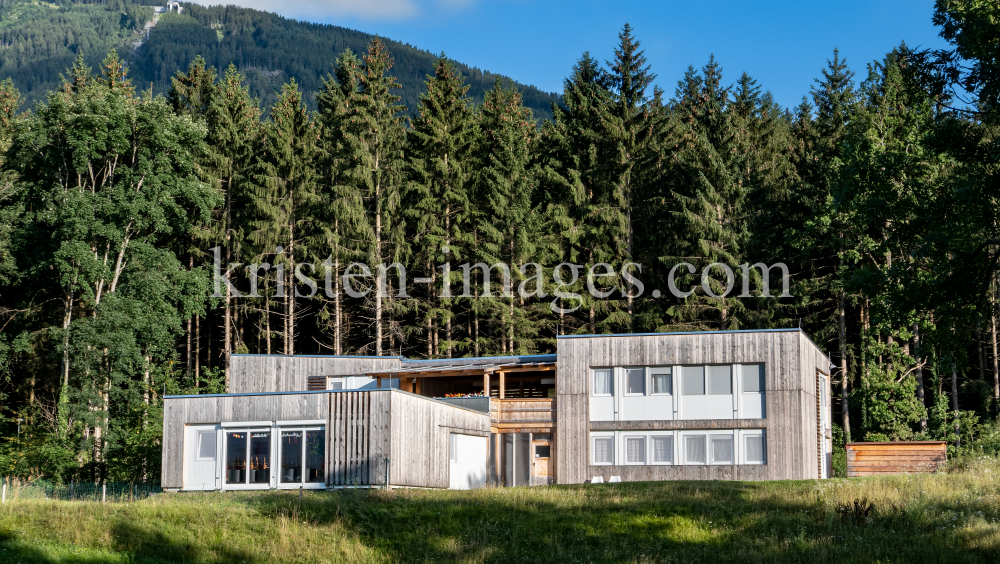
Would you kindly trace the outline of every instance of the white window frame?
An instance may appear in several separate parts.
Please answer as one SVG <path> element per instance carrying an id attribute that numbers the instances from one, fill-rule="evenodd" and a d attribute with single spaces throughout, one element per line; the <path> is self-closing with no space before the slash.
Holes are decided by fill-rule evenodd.
<path id="1" fill-rule="evenodd" d="M 655 396 L 672 396 L 673 394 L 674 376 L 672 367 L 666 366 L 667 367 L 662 366 L 658 367 L 650 367 L 646 369 L 648 384 L 648 395 Z M 655 392 L 655 389 L 653 385 L 653 376 L 657 375 L 668 375 L 670 380 L 670 385 L 667 392 Z"/>
<path id="2" fill-rule="evenodd" d="M 590 461 L 592 466 L 612 466 L 616 465 L 618 453 L 617 442 L 614 432 L 591 432 L 589 442 L 590 440 Z M 596 451 L 595 442 L 598 439 L 610 439 L 612 446 L 612 453 L 611 462 L 597 462 L 595 458 Z"/>
<path id="3" fill-rule="evenodd" d="M 705 382 L 705 396 L 732 396 L 736 395 L 737 387 L 733 381 L 736 373 L 735 365 L 731 364 L 713 364 L 704 366 L 705 370 L 704 374 Z M 712 393 L 710 384 L 711 380 L 710 373 L 713 367 L 729 367 L 729 384 L 730 392 L 728 393 L 718 394 Z"/>
<path id="4" fill-rule="evenodd" d="M 323 476 L 323 480 L 319 482 L 306 482 L 306 456 L 305 452 L 306 444 L 306 432 L 321 430 L 326 432 L 326 425 L 310 424 L 312 422 L 303 422 L 303 424 L 290 424 L 277 426 L 277 440 L 278 450 L 276 459 L 277 463 L 272 465 L 277 471 L 274 481 L 278 489 L 295 489 L 301 487 L 305 489 L 325 489 L 327 476 Z M 280 475 L 283 445 L 281 439 L 281 433 L 286 431 L 293 432 L 302 432 L 303 436 L 302 445 L 301 467 L 300 472 L 301 478 L 299 482 L 283 482 Z M 326 435 L 324 433 L 324 459 L 327 454 Z M 326 465 L 324 461 L 324 471 L 326 471 Z"/>
<path id="5" fill-rule="evenodd" d="M 680 391 L 679 395 L 697 397 L 710 395 L 708 392 L 708 366 L 706 365 L 690 364 L 692 365 L 681 365 L 679 372 L 681 373 Z M 703 393 L 699 394 L 688 394 L 684 392 L 683 374 L 684 368 L 693 368 L 696 367 L 702 367 L 702 383 Z"/>
<path id="6" fill-rule="evenodd" d="M 649 373 L 647 368 L 640 366 L 627 366 L 621 368 L 622 377 L 623 391 L 622 395 L 630 397 L 642 397 L 650 394 L 648 393 L 650 381 L 649 380 Z M 628 370 L 643 370 L 643 390 L 641 393 L 629 392 Z"/>
<path id="7" fill-rule="evenodd" d="M 656 432 L 648 434 L 648 465 L 661 466 L 668 466 L 677 465 L 678 453 L 676 434 L 671 432 Z M 655 461 L 653 443 L 653 441 L 658 438 L 671 438 L 671 462 L 659 462 Z"/>
<path id="8" fill-rule="evenodd" d="M 739 454 L 738 459 L 740 464 L 745 465 L 767 465 L 768 454 L 766 430 L 762 429 L 749 429 L 747 430 L 740 430 L 738 434 L 739 436 Z M 762 439 L 763 461 L 749 461 L 746 457 L 745 440 L 750 437 L 759 437 Z"/>
<path id="9" fill-rule="evenodd" d="M 706 456 L 708 465 L 732 465 L 737 464 L 739 459 L 738 454 L 739 448 L 737 444 L 737 434 L 731 430 L 726 432 L 709 432 L 706 445 Z M 713 456 L 712 441 L 716 438 L 728 438 L 732 446 L 732 460 L 724 462 L 717 462 L 713 461 Z"/>
<path id="10" fill-rule="evenodd" d="M 243 427 L 236 423 L 223 423 L 222 473 L 222 490 L 250 490 L 273 489 L 277 476 L 274 471 L 275 453 L 278 449 L 276 443 L 276 426 L 272 425 L 267 426 L 255 425 Z M 250 458 L 250 441 L 252 432 L 270 432 L 271 471 L 268 484 L 249 484 Z M 243 483 L 234 484 L 227 481 L 228 464 L 228 441 L 227 434 L 231 432 L 243 432 L 247 434 L 247 443 L 245 463 L 245 475 Z"/>
<path id="11" fill-rule="evenodd" d="M 614 397 L 615 387 L 615 369 L 610 367 L 603 368 L 591 368 L 591 395 L 597 397 Z M 610 373 L 611 389 L 611 393 L 597 393 L 595 384 L 596 372 L 602 372 L 606 371 Z"/>
<path id="12" fill-rule="evenodd" d="M 197 430 L 198 444 L 195 459 L 197 461 L 217 461 L 219 453 L 219 434 L 218 429 L 212 429 L 210 430 Z M 201 457 L 203 436 L 214 433 L 216 442 L 215 450 L 212 457 Z"/>
<path id="13" fill-rule="evenodd" d="M 705 431 L 697 431 L 680 433 L 680 437 L 681 449 L 674 449 L 680 451 L 681 465 L 692 465 L 697 466 L 708 465 L 709 455 L 709 433 L 706 429 Z M 705 462 L 688 462 L 687 449 L 687 439 L 690 437 L 703 437 L 705 440 Z"/>
<path id="14" fill-rule="evenodd" d="M 347 389 L 346 384 L 346 377 L 336 376 L 338 377 L 328 377 L 327 380 L 327 387 L 326 387 L 328 391 L 341 391 Z M 333 384 L 338 383 L 340 384 L 340 388 L 338 389 L 333 388 Z"/>
<path id="15" fill-rule="evenodd" d="M 641 466 L 648 465 L 650 458 L 650 442 L 647 434 L 628 433 L 622 435 L 622 464 L 632 466 Z M 628 462 L 628 442 L 631 438 L 633 440 L 638 439 L 643 441 L 643 445 L 644 461 L 640 462 Z"/>

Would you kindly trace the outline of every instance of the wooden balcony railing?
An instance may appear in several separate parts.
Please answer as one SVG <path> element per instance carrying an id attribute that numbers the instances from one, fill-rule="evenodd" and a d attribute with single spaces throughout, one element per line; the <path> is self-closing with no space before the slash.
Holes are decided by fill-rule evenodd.
<path id="1" fill-rule="evenodd" d="M 552 398 L 530 398 L 502 399 L 492 398 L 490 407 L 491 425 L 493 432 L 506 433 L 520 432 L 549 433 L 553 431 L 556 423 L 556 400 Z"/>

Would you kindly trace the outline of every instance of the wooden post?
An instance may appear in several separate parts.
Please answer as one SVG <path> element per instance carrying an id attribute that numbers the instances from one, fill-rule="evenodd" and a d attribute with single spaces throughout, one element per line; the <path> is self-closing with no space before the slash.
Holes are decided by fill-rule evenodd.
<path id="1" fill-rule="evenodd" d="M 415 378 L 414 381 L 415 394 L 420 395 L 421 393 L 421 389 L 422 379 Z"/>
<path id="2" fill-rule="evenodd" d="M 382 379 L 379 375 L 376 379 L 377 384 L 377 388 L 379 388 L 379 390 L 382 386 Z"/>
<path id="3" fill-rule="evenodd" d="M 106 483 L 102 483 L 102 493 L 101 500 L 102 498 L 102 503 L 106 503 Z"/>
<path id="4" fill-rule="evenodd" d="M 299 500 L 299 506 L 301 509 L 303 494 L 303 487 L 304 486 L 300 485 Z"/>
<path id="5" fill-rule="evenodd" d="M 483 379 L 484 389 L 484 393 L 485 397 L 490 397 L 490 376 L 488 372 L 484 372 Z"/>
<path id="6" fill-rule="evenodd" d="M 501 371 L 499 374 L 499 398 L 504 400 L 505 396 L 505 373 Z"/>

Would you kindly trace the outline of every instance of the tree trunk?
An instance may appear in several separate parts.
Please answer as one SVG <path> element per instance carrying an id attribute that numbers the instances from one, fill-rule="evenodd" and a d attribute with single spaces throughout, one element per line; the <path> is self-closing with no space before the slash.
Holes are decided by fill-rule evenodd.
<path id="1" fill-rule="evenodd" d="M 838 338 L 840 362 L 842 413 L 842 422 L 845 438 L 847 442 L 851 442 L 851 434 L 849 408 L 848 389 L 847 345 L 846 330 L 846 298 L 845 293 L 842 289 L 838 295 L 839 310 L 838 329 Z"/>
<path id="2" fill-rule="evenodd" d="M 954 417 L 954 429 L 957 436 L 956 439 L 956 447 L 960 449 L 961 445 L 959 418 L 958 392 L 957 375 L 957 362 L 953 355 L 952 362 L 951 389 L 952 395 L 952 405 Z"/>
<path id="3" fill-rule="evenodd" d="M 913 354 L 916 365 L 915 372 L 916 383 L 917 385 L 916 394 L 921 404 L 922 408 L 926 408 L 924 386 L 921 351 L 919 327 L 919 323 L 913 323 Z M 921 414 L 920 423 L 920 428 L 921 432 L 926 432 L 927 428 L 926 410 Z"/>
<path id="4" fill-rule="evenodd" d="M 383 289 L 378 281 L 376 283 L 375 312 L 375 356 L 382 356 L 382 342 L 383 338 L 382 315 L 382 293 Z M 376 203 L 375 218 L 375 258 L 380 264 L 382 261 L 382 242 L 381 233 L 382 221 L 381 214 L 382 208 L 381 195 L 381 187 L 380 183 L 376 183 L 375 188 L 375 199 Z M 376 158 L 375 165 L 375 169 L 378 170 L 378 159 Z"/>
<path id="5" fill-rule="evenodd" d="M 232 353 L 232 322 L 231 291 L 227 283 L 224 301 L 224 342 L 223 346 L 224 390 L 228 394 L 230 387 L 230 357 Z M 231 229 L 231 203 L 232 177 L 228 178 L 225 199 L 225 239 L 226 243 L 225 250 L 225 261 L 224 272 L 228 272 L 231 259 L 231 248 L 232 244 Z"/>
<path id="6" fill-rule="evenodd" d="M 991 334 L 992 356 L 993 382 L 993 393 L 994 415 L 1000 412 L 1000 366 L 998 366 L 997 318 L 997 311 L 995 295 L 991 296 L 992 303 L 991 314 Z"/>
<path id="7" fill-rule="evenodd" d="M 194 343 L 194 385 L 197 389 L 200 376 L 200 354 L 201 350 L 200 329 L 200 317 L 196 316 L 194 320 L 195 324 Z"/>

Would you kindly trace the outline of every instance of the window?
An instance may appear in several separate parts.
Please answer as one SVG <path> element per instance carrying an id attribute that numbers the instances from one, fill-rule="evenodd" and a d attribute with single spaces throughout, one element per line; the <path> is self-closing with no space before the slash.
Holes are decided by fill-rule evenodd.
<path id="1" fill-rule="evenodd" d="M 828 404 L 828 392 L 829 392 L 826 378 L 820 378 L 821 390 L 821 405 L 825 408 Z"/>
<path id="2" fill-rule="evenodd" d="M 673 436 L 654 436 L 652 439 L 652 462 L 655 464 L 673 464 Z"/>
<path id="3" fill-rule="evenodd" d="M 344 381 L 340 379 L 335 380 L 331 379 L 328 383 L 328 390 L 344 390 Z"/>
<path id="4" fill-rule="evenodd" d="M 672 376 L 669 370 L 651 374 L 652 390 L 652 394 L 672 394 Z"/>
<path id="5" fill-rule="evenodd" d="M 734 460 L 733 439 L 731 435 L 713 435 L 711 438 L 711 462 L 714 464 L 733 464 Z"/>
<path id="6" fill-rule="evenodd" d="M 746 393 L 762 393 L 765 391 L 764 380 L 764 366 L 761 364 L 753 364 L 751 365 L 742 365 L 741 369 L 742 373 L 742 391 Z"/>
<path id="7" fill-rule="evenodd" d="M 458 463 L 457 450 L 457 436 L 454 432 L 449 435 L 449 450 L 450 462 L 454 463 Z"/>
<path id="8" fill-rule="evenodd" d="M 686 366 L 682 368 L 682 395 L 705 395 L 704 366 Z"/>
<path id="9" fill-rule="evenodd" d="M 765 464 L 765 443 L 763 434 L 749 435 L 744 436 L 744 454 L 745 462 L 749 464 Z"/>
<path id="10" fill-rule="evenodd" d="M 708 395 L 725 395 L 732 394 L 732 380 L 731 375 L 732 367 L 728 366 L 712 366 L 708 367 Z"/>
<path id="11" fill-rule="evenodd" d="M 593 439 L 594 453 L 594 465 L 609 465 L 614 463 L 614 437 L 606 436 L 604 437 L 596 437 Z"/>
<path id="12" fill-rule="evenodd" d="M 706 449 L 706 435 L 685 436 L 685 460 L 687 464 L 707 464 Z"/>
<path id="13" fill-rule="evenodd" d="M 626 380 L 627 386 L 626 391 L 628 394 L 645 395 L 645 370 L 642 368 L 630 368 L 625 370 L 626 376 Z"/>
<path id="14" fill-rule="evenodd" d="M 536 445 L 535 448 L 535 455 L 534 453 L 535 458 L 549 458 L 551 450 L 550 449 L 550 445 Z"/>
<path id="15" fill-rule="evenodd" d="M 612 370 L 609 369 L 594 370 L 594 382 L 593 395 L 613 395 L 613 383 Z"/>
<path id="16" fill-rule="evenodd" d="M 626 437 L 626 464 L 645 464 L 646 460 L 646 444 L 645 437 Z"/>
<path id="17" fill-rule="evenodd" d="M 283 484 L 325 483 L 325 429 L 309 428 L 291 429 L 282 427 L 280 434 L 281 439 L 280 444 L 281 467 L 279 480 Z"/>
<path id="18" fill-rule="evenodd" d="M 210 431 L 200 431 L 198 437 L 198 460 L 215 460 L 217 451 L 217 433 L 214 429 Z"/>
<path id="19" fill-rule="evenodd" d="M 226 432 L 226 483 L 234 485 L 255 484 L 270 484 L 271 448 L 271 430 L 241 430 Z"/>

